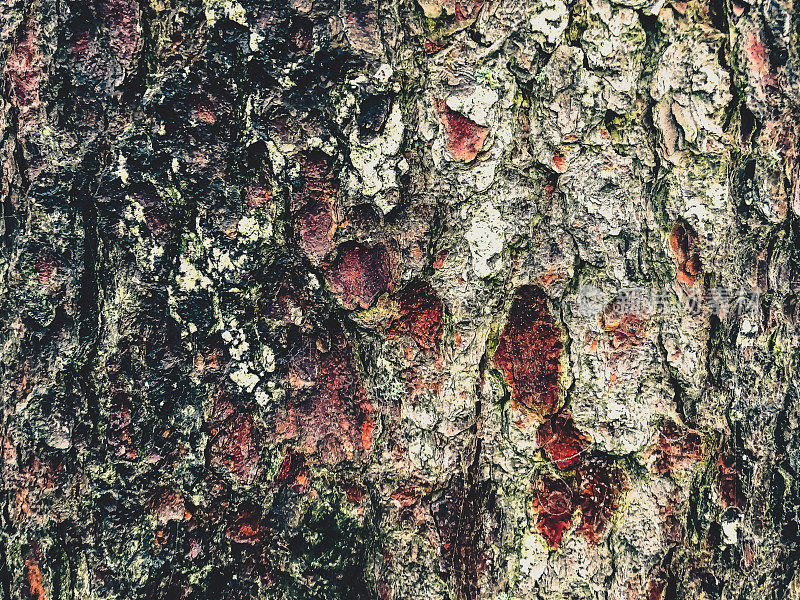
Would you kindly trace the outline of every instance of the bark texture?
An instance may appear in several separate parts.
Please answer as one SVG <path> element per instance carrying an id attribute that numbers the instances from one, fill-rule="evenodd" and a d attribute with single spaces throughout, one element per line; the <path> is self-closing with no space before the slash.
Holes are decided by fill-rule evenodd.
<path id="1" fill-rule="evenodd" d="M 9 600 L 142 599 L 615 599 L 798 599 L 800 546 L 800 161 L 800 9 L 795 0 L 384 0 L 4 0 L 0 5 L 0 316 L 1 472 L 0 596 Z"/>

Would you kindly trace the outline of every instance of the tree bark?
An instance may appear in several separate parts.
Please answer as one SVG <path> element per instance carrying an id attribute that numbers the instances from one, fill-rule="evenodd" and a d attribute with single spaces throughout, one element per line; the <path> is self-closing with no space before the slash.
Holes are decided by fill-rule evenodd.
<path id="1" fill-rule="evenodd" d="M 294 0 L 7 0 L 0 5 L 1 313 L 2 483 L 0 597 L 11 599 L 377 599 L 800 599 L 800 379 L 800 219 L 800 9 L 790 0 Z"/>

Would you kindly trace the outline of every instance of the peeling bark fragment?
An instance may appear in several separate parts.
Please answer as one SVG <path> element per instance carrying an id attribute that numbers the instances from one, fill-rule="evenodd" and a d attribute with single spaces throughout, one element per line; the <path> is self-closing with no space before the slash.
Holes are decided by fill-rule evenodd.
<path id="1" fill-rule="evenodd" d="M 385 246 L 380 244 L 370 247 L 353 242 L 347 242 L 339 246 L 338 255 L 327 271 L 332 290 L 348 308 L 352 309 L 358 307 L 362 309 L 369 308 L 377 297 L 388 290 L 391 275 L 390 270 L 390 258 Z"/>
<path id="2" fill-rule="evenodd" d="M 481 149 L 490 129 L 486 127 L 479 125 L 462 114 L 449 108 L 444 100 L 437 100 L 437 109 L 444 126 L 448 151 L 455 161 L 470 162 L 474 160 Z"/>
<path id="3" fill-rule="evenodd" d="M 578 470 L 576 479 L 577 487 L 577 504 L 581 509 L 582 515 L 579 531 L 595 542 L 599 542 L 603 534 L 619 504 L 619 499 L 623 490 L 627 484 L 627 479 L 622 470 L 614 465 L 599 459 L 591 459 L 582 464 Z"/>
<path id="4" fill-rule="evenodd" d="M 417 280 L 406 286 L 399 295 L 400 315 L 389 327 L 388 333 L 390 337 L 401 335 L 410 335 L 421 349 L 439 352 L 443 333 L 443 305 L 433 289 L 427 282 Z"/>
<path id="5" fill-rule="evenodd" d="M 274 483 L 289 487 L 293 489 L 299 493 L 303 493 L 307 490 L 310 483 L 311 473 L 306 463 L 306 456 L 291 449 L 287 453 L 274 479 Z"/>
<path id="6" fill-rule="evenodd" d="M 333 172 L 333 160 L 320 152 L 311 152 L 300 156 L 300 180 L 299 189 L 292 194 L 292 210 L 296 223 L 297 236 L 300 247 L 312 260 L 320 260 L 332 249 L 332 238 L 336 227 L 334 207 L 338 188 L 337 180 Z"/>
<path id="7" fill-rule="evenodd" d="M 566 530 L 571 526 L 572 516 L 576 507 L 574 501 L 574 492 L 570 484 L 564 479 L 546 474 L 538 480 L 533 503 L 533 511 L 538 514 L 537 521 L 537 529 L 546 540 L 551 548 L 557 548 L 560 544 Z"/>
<path id="8" fill-rule="evenodd" d="M 345 460 L 351 460 L 366 453 L 371 449 L 374 425 L 374 410 L 361 383 L 359 373 L 354 361 L 353 352 L 340 324 L 330 320 L 326 325 L 325 335 L 318 338 L 314 352 L 315 377 L 314 388 L 289 407 L 289 421 L 286 425 L 286 437 L 298 436 L 303 449 L 309 452 L 317 452 L 326 464 L 337 464 Z"/>
<path id="9" fill-rule="evenodd" d="M 500 337 L 498 346 L 494 356 L 494 364 L 502 373 L 507 383 L 511 386 L 514 400 L 545 416 L 555 413 L 558 403 L 558 388 L 560 372 L 560 355 L 563 347 L 561 333 L 549 311 L 546 296 L 541 289 L 533 286 L 522 286 L 515 294 L 505 327 Z"/>
<path id="10" fill-rule="evenodd" d="M 702 273 L 702 265 L 697 247 L 698 247 L 698 237 L 694 230 L 687 224 L 683 222 L 678 222 L 673 227 L 670 237 L 670 245 L 676 259 L 678 272 L 677 279 L 681 283 L 691 286 Z"/>
<path id="11" fill-rule="evenodd" d="M 624 309 L 623 298 L 617 298 L 607 305 L 600 315 L 600 323 L 603 329 L 611 333 L 612 338 L 611 345 L 615 350 L 620 351 L 642 345 L 645 341 L 645 333 L 646 321 L 644 315 L 630 312 Z"/>
<path id="12" fill-rule="evenodd" d="M 250 483 L 255 476 L 261 453 L 262 443 L 262 433 L 251 415 L 246 413 L 236 413 L 230 418 L 224 421 L 210 440 L 207 452 L 212 466 L 222 467 L 239 478 L 246 483 Z"/>
<path id="13" fill-rule="evenodd" d="M 547 455 L 560 470 L 565 470 L 579 463 L 590 442 L 576 427 L 571 414 L 567 412 L 556 415 L 544 421 L 537 431 L 538 441 L 545 451 Z"/>

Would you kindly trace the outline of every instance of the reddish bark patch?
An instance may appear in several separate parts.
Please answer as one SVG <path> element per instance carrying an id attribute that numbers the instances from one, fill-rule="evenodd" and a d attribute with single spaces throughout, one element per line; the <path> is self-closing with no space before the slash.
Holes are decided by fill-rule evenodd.
<path id="1" fill-rule="evenodd" d="M 197 121 L 208 124 L 214 124 L 217 120 L 214 110 L 213 103 L 206 100 L 199 100 L 192 110 L 192 117 Z"/>
<path id="2" fill-rule="evenodd" d="M 573 489 L 566 480 L 545 474 L 539 480 L 534 497 L 533 511 L 538 514 L 536 523 L 537 529 L 546 540 L 551 548 L 557 548 L 561 543 L 564 533 L 570 526 L 575 508 Z"/>
<path id="3" fill-rule="evenodd" d="M 648 584 L 646 594 L 646 600 L 660 600 L 668 582 L 668 574 L 661 566 L 657 566 L 651 573 L 652 578 Z"/>
<path id="4" fill-rule="evenodd" d="M 166 489 L 160 489 L 154 495 L 152 502 L 153 512 L 159 524 L 162 525 L 170 521 L 177 520 L 183 520 L 185 515 L 185 505 L 183 496 L 174 490 Z"/>
<path id="5" fill-rule="evenodd" d="M 698 247 L 698 237 L 694 230 L 685 222 L 677 222 L 673 227 L 670 237 L 670 242 L 671 248 L 676 258 L 678 270 L 677 278 L 679 282 L 689 285 L 693 285 L 698 276 L 702 273 L 702 264 L 699 256 Z"/>
<path id="6" fill-rule="evenodd" d="M 611 333 L 611 346 L 616 350 L 622 350 L 626 348 L 640 346 L 644 343 L 645 338 L 644 334 L 647 320 L 641 315 L 630 311 L 624 306 L 628 302 L 636 302 L 636 298 L 617 297 L 605 307 L 600 316 L 600 323 L 603 329 Z"/>
<path id="7" fill-rule="evenodd" d="M 172 227 L 172 220 L 168 209 L 163 202 L 154 186 L 149 183 L 132 185 L 129 194 L 132 200 L 141 206 L 143 214 L 147 227 L 154 237 L 160 241 L 166 241 L 169 237 Z"/>
<path id="8" fill-rule="evenodd" d="M 462 114 L 449 108 L 444 100 L 437 102 L 437 108 L 447 136 L 447 150 L 454 159 L 458 161 L 470 162 L 475 159 L 481 149 L 489 131 L 488 127 L 480 126 Z"/>
<path id="9" fill-rule="evenodd" d="M 325 256 L 332 248 L 332 238 L 336 227 L 334 215 L 334 205 L 338 189 L 338 182 L 333 173 L 333 160 L 325 154 L 316 151 L 300 155 L 300 187 L 292 194 L 292 211 L 294 216 L 299 247 L 311 258 L 317 260 Z"/>
<path id="10" fill-rule="evenodd" d="M 579 463 L 583 454 L 589 445 L 589 441 L 576 427 L 571 415 L 567 413 L 561 413 L 545 421 L 539 428 L 537 433 L 538 441 L 547 455 L 560 470 L 565 470 Z"/>
<path id="11" fill-rule="evenodd" d="M 245 195 L 245 202 L 249 210 L 265 207 L 271 199 L 272 195 L 271 187 L 267 184 L 253 184 L 247 187 Z"/>
<path id="12" fill-rule="evenodd" d="M 217 467 L 222 467 L 232 473 L 245 482 L 249 483 L 256 474 L 258 462 L 260 458 L 262 443 L 262 435 L 252 416 L 246 413 L 236 413 L 221 424 L 213 434 L 209 445 L 210 465 Z"/>
<path id="13" fill-rule="evenodd" d="M 107 431 L 109 444 L 114 450 L 114 454 L 118 457 L 123 457 L 129 460 L 136 459 L 137 452 L 134 444 L 132 426 L 132 403 L 130 398 L 125 392 L 115 392 L 112 396 L 109 415 L 108 427 Z"/>
<path id="14" fill-rule="evenodd" d="M 274 479 L 274 483 L 293 489 L 300 493 L 304 493 L 308 488 L 311 478 L 310 470 L 307 465 L 305 455 L 290 449 L 287 453 Z"/>
<path id="15" fill-rule="evenodd" d="M 533 286 L 523 286 L 515 293 L 507 323 L 501 335 L 494 357 L 494 364 L 503 374 L 506 381 L 512 388 L 513 399 L 543 415 L 554 414 L 558 403 L 558 384 L 560 372 L 560 355 L 563 347 L 561 333 L 548 309 L 547 298 L 542 290 Z"/>
<path id="16" fill-rule="evenodd" d="M 423 42 L 423 51 L 428 55 L 432 55 L 446 47 L 446 46 L 428 39 Z"/>
<path id="17" fill-rule="evenodd" d="M 28 19 L 22 28 L 18 39 L 6 61 L 6 70 L 9 76 L 15 101 L 20 113 L 19 118 L 21 133 L 26 133 L 35 119 L 28 117 L 28 113 L 32 112 L 39 104 L 39 90 L 44 75 L 43 66 L 43 58 L 37 47 L 38 25 L 34 20 Z"/>
<path id="18" fill-rule="evenodd" d="M 743 491 L 737 459 L 734 455 L 728 454 L 722 454 L 718 461 L 718 491 L 721 504 L 726 508 L 730 507 L 743 508 L 747 502 Z"/>
<path id="19" fill-rule="evenodd" d="M 472 2 L 455 2 L 455 14 L 456 22 L 471 22 L 475 20 L 486 0 L 477 0 Z"/>
<path id="20" fill-rule="evenodd" d="M 390 261 L 388 252 L 383 244 L 378 244 L 372 247 L 365 246 L 357 243 L 348 242 L 339 246 L 337 258 L 327 271 L 332 291 L 341 299 L 345 306 L 351 309 L 357 307 L 365 309 L 371 306 L 376 297 L 387 290 L 390 279 Z"/>
<path id="21" fill-rule="evenodd" d="M 302 445 L 312 451 L 318 451 L 326 463 L 333 464 L 352 459 L 359 453 L 363 454 L 371 450 L 374 425 L 373 408 L 361 383 L 352 350 L 339 323 L 330 321 L 325 332 L 314 346 L 313 362 L 315 369 L 314 389 L 307 393 L 306 399 L 290 407 L 290 428 L 298 434 Z"/>
<path id="22" fill-rule="evenodd" d="M 364 495 L 365 490 L 357 484 L 351 483 L 345 483 L 342 487 L 345 492 L 347 499 L 351 504 L 356 505 L 360 503 Z"/>
<path id="23" fill-rule="evenodd" d="M 269 586 L 274 580 L 274 570 L 271 563 L 270 557 L 276 541 L 272 531 L 268 526 L 266 516 L 260 506 L 250 502 L 244 502 L 238 508 L 230 520 L 225 530 L 225 535 L 232 541 L 233 560 L 242 566 L 241 576 L 257 578 Z"/>
<path id="24" fill-rule="evenodd" d="M 241 544 L 254 544 L 260 541 L 263 527 L 262 524 L 262 512 L 260 507 L 249 503 L 240 507 L 235 517 L 226 530 L 226 536 L 232 541 Z"/>
<path id="25" fill-rule="evenodd" d="M 411 283 L 399 294 L 400 316 L 392 322 L 387 333 L 391 337 L 399 335 L 410 335 L 421 349 L 439 352 L 443 333 L 443 303 L 429 284 L 418 280 Z"/>
<path id="26" fill-rule="evenodd" d="M 54 257 L 48 253 L 44 252 L 38 258 L 36 268 L 37 273 L 40 284 L 44 285 L 48 284 L 51 276 L 57 267 L 57 263 Z"/>
<path id="27" fill-rule="evenodd" d="M 28 600 L 44 600 L 48 597 L 43 584 L 42 574 L 38 564 L 33 558 L 28 558 L 25 563 L 25 578 L 27 586 L 25 598 Z"/>
<path id="28" fill-rule="evenodd" d="M 140 43 L 139 24 L 139 3 L 135 0 L 100 0 L 98 7 L 98 14 L 108 29 L 110 40 L 110 45 L 117 59 L 127 64 L 138 51 Z"/>
<path id="29" fill-rule="evenodd" d="M 760 82 L 762 86 L 767 85 L 776 86 L 775 77 L 771 72 L 769 51 L 759 32 L 755 31 L 745 38 L 744 48 L 749 70 L 752 76 L 755 80 Z"/>
<path id="30" fill-rule="evenodd" d="M 303 53 L 309 53 L 313 48 L 313 24 L 309 19 L 302 17 L 295 17 L 292 21 L 289 38 L 297 49 Z"/>
<path id="31" fill-rule="evenodd" d="M 553 165 L 555 169 L 558 173 L 563 173 L 566 169 L 566 160 L 564 155 L 560 152 L 556 152 L 553 156 Z"/>
<path id="32" fill-rule="evenodd" d="M 659 454 L 655 463 L 656 472 L 663 474 L 670 473 L 700 461 L 703 455 L 703 440 L 699 432 L 685 428 L 670 420 L 666 420 L 660 427 L 658 435 L 658 444 Z"/>
<path id="33" fill-rule="evenodd" d="M 378 55 L 382 50 L 380 32 L 377 13 L 374 7 L 367 3 L 360 0 L 344 0 L 343 5 L 345 16 L 343 22 L 345 34 L 351 46 L 355 51 Z"/>
<path id="34" fill-rule="evenodd" d="M 484 519 L 494 508 L 494 495 L 487 482 L 472 482 L 462 477 L 457 477 L 440 500 L 432 506 L 432 513 L 438 529 L 440 541 L 440 557 L 443 570 L 452 576 L 457 592 L 457 597 L 465 599 L 477 599 L 479 595 L 479 579 L 486 566 L 486 556 L 484 542 L 486 535 L 483 524 Z"/>
<path id="35" fill-rule="evenodd" d="M 577 473 L 577 503 L 580 507 L 582 512 L 582 518 L 579 531 L 595 542 L 599 541 L 618 505 L 619 499 L 623 489 L 627 485 L 627 480 L 622 470 L 611 464 L 599 459 L 593 459 L 583 463 Z"/>

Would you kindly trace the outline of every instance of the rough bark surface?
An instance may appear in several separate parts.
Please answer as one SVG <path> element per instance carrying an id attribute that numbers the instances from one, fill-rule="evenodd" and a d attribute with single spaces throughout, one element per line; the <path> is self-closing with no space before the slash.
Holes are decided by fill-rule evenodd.
<path id="1" fill-rule="evenodd" d="M 1 486 L 0 597 L 10 599 L 377 599 L 794 599 L 800 598 L 800 297 L 800 8 L 793 0 L 365 0 L 4 0 L 0 5 L 0 316 Z"/>

